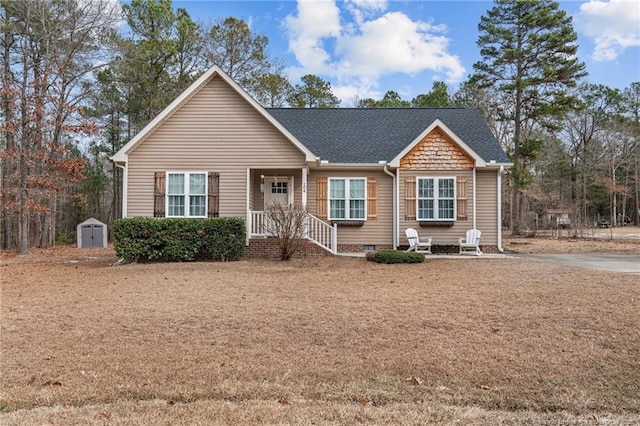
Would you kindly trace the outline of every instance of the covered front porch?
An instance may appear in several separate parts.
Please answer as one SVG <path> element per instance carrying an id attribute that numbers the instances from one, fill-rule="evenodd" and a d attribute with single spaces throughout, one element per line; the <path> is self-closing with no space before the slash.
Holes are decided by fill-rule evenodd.
<path id="1" fill-rule="evenodd" d="M 253 168 L 247 169 L 247 204 L 248 208 L 246 220 L 247 226 L 247 246 L 252 239 L 266 239 L 270 237 L 268 222 L 268 205 L 276 203 L 287 205 L 294 205 L 306 209 L 307 205 L 307 182 L 308 170 L 305 166 L 298 169 L 275 169 Z M 304 238 L 327 251 L 333 254 L 337 254 L 337 226 L 329 224 L 306 211 L 306 218 L 303 232 Z"/>

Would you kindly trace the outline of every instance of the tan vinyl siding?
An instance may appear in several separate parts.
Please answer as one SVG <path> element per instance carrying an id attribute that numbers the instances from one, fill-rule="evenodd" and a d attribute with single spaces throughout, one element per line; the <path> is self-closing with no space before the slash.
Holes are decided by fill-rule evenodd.
<path id="1" fill-rule="evenodd" d="M 458 238 L 464 236 L 467 230 L 473 227 L 473 170 L 441 170 L 439 171 L 400 171 L 399 187 L 400 199 L 399 198 L 400 231 L 400 238 L 399 242 L 400 246 L 406 246 L 408 244 L 405 234 L 405 229 L 411 227 L 417 229 L 420 235 L 433 237 L 432 245 L 458 245 Z M 439 227 L 420 227 L 420 223 L 416 220 L 405 220 L 406 211 L 405 194 L 405 176 L 426 177 L 467 177 L 467 220 L 456 220 L 453 226 Z"/>
<path id="2" fill-rule="evenodd" d="M 146 140 L 142 141 L 128 157 L 128 191 L 127 208 L 128 216 L 153 216 L 153 199 L 154 171 L 214 171 L 220 173 L 220 216 L 246 216 L 246 178 L 247 168 L 297 168 L 305 166 L 305 156 L 270 123 L 220 78 L 215 77 L 154 131 Z M 295 185 L 300 185 L 300 179 L 296 178 Z"/>
<path id="3" fill-rule="evenodd" d="M 326 171 L 310 170 L 308 178 L 308 190 L 307 199 L 309 212 L 316 215 L 316 178 L 321 177 L 358 177 L 375 178 L 377 182 L 377 220 L 367 220 L 362 227 L 350 227 L 338 226 L 338 244 L 371 245 L 393 245 L 393 179 L 380 170 L 365 171 Z"/>
<path id="4" fill-rule="evenodd" d="M 254 211 L 263 209 L 256 206 L 263 206 L 264 202 L 264 195 L 260 191 L 260 184 L 261 180 L 260 177 L 260 173 L 256 173 L 253 169 L 250 176 L 250 188 L 249 203 L 249 209 Z"/>
<path id="5" fill-rule="evenodd" d="M 497 174 L 496 170 L 479 171 L 476 173 L 477 187 L 477 228 L 482 231 L 482 239 L 481 241 L 483 245 L 493 246 L 497 246 L 497 234 L 498 230 L 497 219 Z"/>

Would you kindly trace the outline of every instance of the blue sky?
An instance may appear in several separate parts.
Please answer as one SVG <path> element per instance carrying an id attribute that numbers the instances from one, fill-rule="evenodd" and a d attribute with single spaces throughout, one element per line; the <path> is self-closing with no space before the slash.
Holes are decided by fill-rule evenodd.
<path id="1" fill-rule="evenodd" d="M 386 0 L 234 1 L 189 1 L 173 0 L 174 8 L 184 7 L 196 21 L 211 22 L 231 16 L 245 20 L 254 32 L 268 36 L 270 55 L 284 59 L 287 73 L 293 84 L 304 74 L 315 74 L 331 82 L 334 93 L 341 99 L 343 106 L 353 106 L 354 98 L 380 98 L 388 90 L 395 90 L 406 100 L 431 89 L 434 80 L 446 81 L 452 91 L 473 72 L 472 64 L 480 59 L 477 41 L 479 20 L 494 4 L 489 1 L 390 1 Z M 579 59 L 586 63 L 590 83 L 602 84 L 621 89 L 640 79 L 640 0 L 590 0 L 586 1 L 560 1 L 560 7 L 573 17 L 574 27 L 578 34 Z"/>

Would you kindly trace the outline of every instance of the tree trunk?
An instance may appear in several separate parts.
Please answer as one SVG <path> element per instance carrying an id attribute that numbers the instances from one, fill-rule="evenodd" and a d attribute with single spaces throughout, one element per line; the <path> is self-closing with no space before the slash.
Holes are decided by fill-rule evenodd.
<path id="1" fill-rule="evenodd" d="M 24 153 L 20 153 L 19 168 L 20 179 L 19 208 L 19 250 L 21 255 L 26 255 L 28 250 L 29 234 L 29 213 L 27 205 L 28 192 L 26 166 L 24 158 Z"/>
<path id="2" fill-rule="evenodd" d="M 640 146 L 638 146 L 638 140 L 636 137 L 636 142 L 635 147 L 636 153 L 634 165 L 635 181 L 635 205 L 636 211 L 635 210 L 636 221 L 635 219 L 636 225 L 640 226 L 640 176 L 638 176 L 638 169 L 640 165 Z"/>
<path id="3" fill-rule="evenodd" d="M 520 84 L 516 84 L 515 93 L 515 103 L 514 120 L 515 124 L 514 131 L 514 146 L 513 158 L 515 171 L 514 176 L 512 192 L 512 235 L 520 235 L 522 226 L 521 217 L 521 207 L 520 203 L 522 194 L 522 175 L 525 171 L 521 153 L 522 121 L 522 98 L 523 94 Z M 524 72 L 522 59 L 518 58 L 516 66 L 517 67 L 515 81 L 519 82 L 523 78 Z M 517 46 L 519 50 L 522 46 L 522 39 L 521 34 L 517 34 Z"/>
<path id="4" fill-rule="evenodd" d="M 613 165 L 611 169 L 612 183 L 612 187 L 610 201 L 611 203 L 610 208 L 611 220 L 610 218 L 611 226 L 613 227 L 617 226 L 617 211 L 616 206 L 617 208 L 616 185 L 616 173 L 615 168 Z"/>
<path id="5" fill-rule="evenodd" d="M 10 57 L 10 48 L 13 43 L 13 38 L 9 29 L 9 25 L 5 25 L 5 31 L 3 35 L 3 63 L 2 86 L 8 90 L 3 91 L 2 104 L 4 119 L 6 123 L 12 123 L 14 119 L 12 100 L 12 95 L 8 88 L 13 87 L 10 77 L 11 68 Z M 13 237 L 14 233 L 14 218 L 6 206 L 6 202 L 0 208 L 0 215 L 2 239 L 0 243 L 2 249 L 7 249 L 14 248 L 16 243 Z M 3 157 L 0 164 L 0 192 L 6 198 L 10 189 L 7 183 L 8 178 L 14 171 L 10 159 L 6 157 Z M 5 146 L 1 147 L 7 152 L 11 152 L 14 148 L 14 136 L 13 132 L 4 132 L 4 140 Z M 8 18 L 8 14 L 4 8 L 5 12 L 4 21 L 7 22 Z"/>
<path id="6" fill-rule="evenodd" d="M 42 232 L 40 238 L 40 248 L 48 248 L 52 247 L 55 239 L 55 224 L 54 226 L 56 196 L 55 192 L 50 199 L 49 203 L 49 207 L 48 211 L 43 214 L 42 223 Z"/>
<path id="7" fill-rule="evenodd" d="M 521 230 L 520 227 L 521 227 L 519 217 L 519 210 L 520 212 L 519 203 L 519 192 L 514 184 L 514 188 L 512 188 L 511 199 L 511 230 L 513 235 L 520 235 Z"/>
<path id="8" fill-rule="evenodd" d="M 581 210 L 585 221 L 588 221 L 588 209 L 587 188 L 586 167 L 583 159 L 582 166 L 582 179 L 581 184 L 582 182 L 581 195 Z"/>

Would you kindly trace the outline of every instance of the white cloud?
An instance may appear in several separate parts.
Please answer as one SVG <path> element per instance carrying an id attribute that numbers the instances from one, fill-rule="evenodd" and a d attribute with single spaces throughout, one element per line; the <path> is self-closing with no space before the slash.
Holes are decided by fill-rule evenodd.
<path id="1" fill-rule="evenodd" d="M 349 3 L 353 4 L 357 7 L 365 10 L 380 11 L 386 10 L 388 2 L 385 0 L 349 0 Z"/>
<path id="2" fill-rule="evenodd" d="M 381 99 L 384 94 L 378 88 L 378 84 L 377 79 L 364 76 L 344 77 L 344 76 L 334 85 L 332 85 L 332 91 L 341 101 L 342 105 L 350 107 L 355 105 L 354 100 L 358 98 L 366 98 Z"/>
<path id="3" fill-rule="evenodd" d="M 285 25 L 289 38 L 289 48 L 295 55 L 302 69 L 307 69 L 309 73 L 325 73 L 331 56 L 324 48 L 323 39 L 339 37 L 340 33 L 340 21 L 339 10 L 334 1 L 321 0 L 302 0 L 298 2 L 297 16 L 288 15 L 285 19 Z"/>
<path id="4" fill-rule="evenodd" d="M 450 39 L 445 36 L 447 26 L 414 20 L 402 12 L 387 11 L 388 4 L 386 0 L 351 0 L 343 4 L 346 16 L 340 16 L 340 10 L 334 1 L 312 1 L 298 0 L 297 16 L 288 15 L 284 23 L 289 39 L 289 49 L 295 56 L 300 66 L 289 69 L 290 78 L 296 79 L 305 74 L 321 74 L 334 78 L 337 84 L 333 85 L 334 93 L 347 102 L 357 94 L 364 97 L 375 95 L 379 77 L 396 73 L 415 74 L 425 71 L 432 71 L 441 75 L 448 82 L 460 82 L 467 73 L 459 57 L 448 51 Z"/>
<path id="5" fill-rule="evenodd" d="M 595 46 L 592 57 L 596 61 L 609 61 L 614 60 L 627 48 L 640 45 L 640 3 L 636 0 L 613 0 L 609 1 L 591 0 L 581 5 L 576 18 L 576 25 L 583 34 L 593 39 Z"/>
<path id="6" fill-rule="evenodd" d="M 398 72 L 413 74 L 426 70 L 445 72 L 447 81 L 458 81 L 465 75 L 465 70 L 457 56 L 450 54 L 447 50 L 449 39 L 442 35 L 437 35 L 444 29 L 424 22 L 415 22 L 403 13 L 397 12 L 389 12 L 377 19 L 365 22 L 361 25 L 359 34 L 342 38 L 338 43 L 337 53 L 342 54 L 341 67 L 344 73 L 373 76 Z"/>
<path id="7" fill-rule="evenodd" d="M 78 4 L 83 11 L 83 16 L 86 23 L 94 23 L 101 22 L 112 28 L 119 28 L 125 25 L 126 21 L 124 18 L 121 5 L 118 0 L 80 0 Z"/>
<path id="8" fill-rule="evenodd" d="M 387 0 L 347 0 L 345 4 L 347 9 L 353 16 L 356 25 L 361 25 L 366 17 L 373 16 L 377 12 L 381 12 L 387 9 Z"/>

